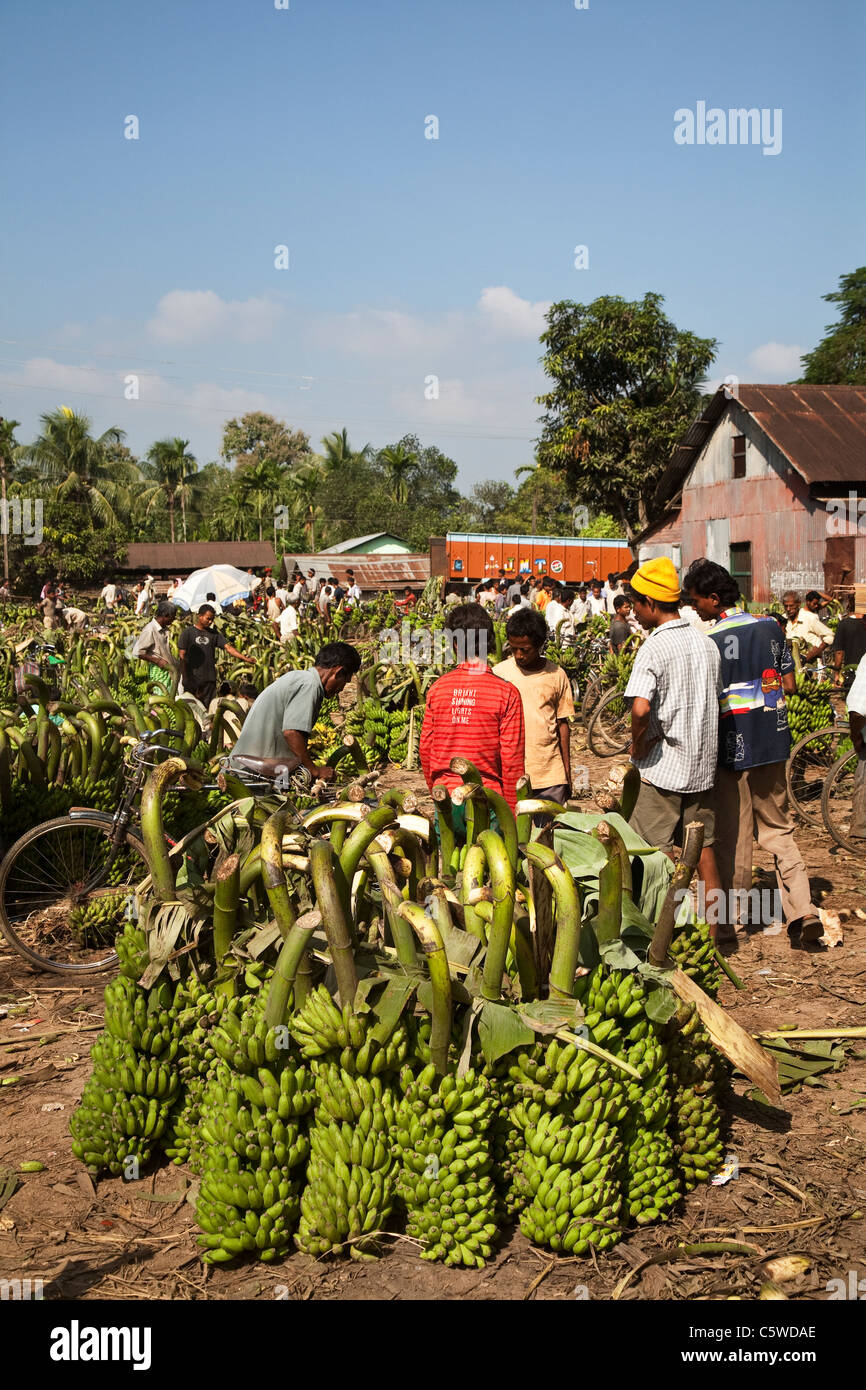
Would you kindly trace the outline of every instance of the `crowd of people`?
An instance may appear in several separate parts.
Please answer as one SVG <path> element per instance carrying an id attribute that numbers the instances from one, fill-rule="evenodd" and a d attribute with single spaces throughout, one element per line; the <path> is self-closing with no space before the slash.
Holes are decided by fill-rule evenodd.
<path id="1" fill-rule="evenodd" d="M 421 767 L 428 787 L 452 787 L 462 779 L 449 768 L 454 757 L 470 757 L 487 785 L 515 812 L 517 784 L 526 777 L 535 797 L 562 805 L 571 797 L 573 688 L 564 670 L 544 654 L 548 643 L 568 644 L 592 617 L 606 617 L 611 651 L 618 652 L 637 632 L 641 637 L 625 693 L 631 716 L 630 758 L 641 778 L 631 825 L 648 842 L 672 856 L 690 821 L 703 823 L 703 845 L 698 870 L 711 910 L 706 913 L 717 940 L 736 940 L 738 906 L 750 900 L 753 839 L 774 859 L 784 922 L 792 941 L 814 947 L 824 933 L 787 804 L 785 766 L 792 747 L 784 697 L 796 689 L 791 643 L 799 640 L 804 659 L 831 664 L 837 680 L 857 668 L 847 699 L 852 743 L 858 756 L 851 835 L 866 840 L 866 601 L 854 604 L 834 632 L 819 617 L 827 595 L 784 593 L 784 613 L 750 614 L 729 571 L 706 558 L 693 562 L 681 581 L 671 560 L 659 557 L 638 567 L 628 578 L 613 574 L 572 591 L 550 576 L 485 581 L 470 602 L 448 595 L 445 628 L 471 641 L 463 649 L 475 654 L 443 674 L 428 691 L 420 744 Z M 333 770 L 312 763 L 306 745 L 325 695 L 337 693 L 360 667 L 360 655 L 346 642 L 323 646 L 310 670 L 287 672 L 261 693 L 245 688 L 252 705 L 232 757 L 264 767 L 300 765 L 327 782 Z M 219 610 L 214 593 L 180 631 L 175 656 L 168 637 L 180 609 L 167 597 L 159 601 L 132 648 L 150 677 L 198 703 L 205 718 L 218 689 L 217 653 L 254 664 L 214 626 Z M 266 572 L 241 605 L 250 616 L 270 625 L 283 642 L 292 642 L 306 614 L 329 617 L 337 605 L 352 608 L 362 601 L 352 568 L 343 580 L 297 569 L 284 584 Z M 60 586 L 48 581 L 39 597 L 45 625 L 83 627 L 87 615 L 66 603 Z M 509 655 L 495 666 L 487 664 L 495 617 L 505 619 Z M 150 575 L 126 598 L 142 616 L 154 601 Z M 109 580 L 99 598 L 108 612 L 121 602 L 121 587 Z M 397 604 L 405 614 L 416 602 L 409 586 Z"/>

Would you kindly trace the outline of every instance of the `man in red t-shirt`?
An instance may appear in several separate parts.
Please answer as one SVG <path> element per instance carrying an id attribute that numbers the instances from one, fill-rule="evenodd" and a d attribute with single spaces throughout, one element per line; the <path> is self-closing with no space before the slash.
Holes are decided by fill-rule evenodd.
<path id="1" fill-rule="evenodd" d="M 428 789 L 440 784 L 452 789 L 464 779 L 448 770 L 452 758 L 462 756 L 471 760 L 480 773 L 484 785 L 503 795 L 514 812 L 516 808 L 516 783 L 524 775 L 524 726 L 521 697 L 515 687 L 497 677 L 487 663 L 487 651 L 493 649 L 494 631 L 491 616 L 477 603 L 459 605 L 446 617 L 445 629 L 454 633 L 458 665 L 438 679 L 428 692 L 420 742 L 420 759 Z"/>

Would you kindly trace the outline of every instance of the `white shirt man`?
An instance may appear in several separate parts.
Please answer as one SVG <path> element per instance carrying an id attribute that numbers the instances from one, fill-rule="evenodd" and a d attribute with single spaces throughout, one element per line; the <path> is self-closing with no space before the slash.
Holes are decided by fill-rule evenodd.
<path id="1" fill-rule="evenodd" d="M 577 594 L 572 603 L 570 610 L 570 615 L 573 625 L 577 626 L 585 623 L 589 615 L 589 611 L 587 599 Z"/>
<path id="2" fill-rule="evenodd" d="M 547 623 L 548 629 L 551 634 L 555 636 L 557 625 L 561 622 L 569 615 L 564 605 L 555 597 L 550 600 L 545 609 L 544 616 Z"/>
<path id="3" fill-rule="evenodd" d="M 353 581 L 348 587 L 346 591 L 346 604 L 347 608 L 352 608 L 361 603 L 361 590 L 357 582 Z"/>
<path id="4" fill-rule="evenodd" d="M 618 582 L 612 587 L 608 581 L 606 581 L 602 590 L 602 595 L 605 605 L 605 611 L 611 616 L 615 614 L 614 602 L 615 598 L 624 594 L 623 586 Z"/>
<path id="5" fill-rule="evenodd" d="M 590 591 L 587 597 L 587 607 L 589 616 L 605 615 L 606 611 L 605 599 L 603 594 Z"/>
<path id="6" fill-rule="evenodd" d="M 299 628 L 299 621 L 297 608 L 291 599 L 279 617 L 280 640 L 284 643 L 292 642 Z"/>
<path id="7" fill-rule="evenodd" d="M 284 609 L 289 600 L 289 591 L 285 586 L 281 585 L 275 589 L 275 596 L 280 602 Z"/>
<path id="8" fill-rule="evenodd" d="M 115 605 L 117 597 L 117 587 L 114 583 L 110 582 L 104 586 L 100 596 L 107 609 L 112 610 Z"/>

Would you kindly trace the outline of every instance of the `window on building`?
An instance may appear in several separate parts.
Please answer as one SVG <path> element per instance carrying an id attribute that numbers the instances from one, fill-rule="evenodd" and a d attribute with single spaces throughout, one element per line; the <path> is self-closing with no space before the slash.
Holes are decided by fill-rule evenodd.
<path id="1" fill-rule="evenodd" d="M 743 600 L 752 601 L 752 568 L 751 545 L 750 541 L 742 543 L 730 544 L 730 571 L 732 576 L 738 584 Z"/>
<path id="2" fill-rule="evenodd" d="M 732 439 L 733 479 L 745 478 L 746 474 L 746 437 L 743 435 L 735 435 Z"/>

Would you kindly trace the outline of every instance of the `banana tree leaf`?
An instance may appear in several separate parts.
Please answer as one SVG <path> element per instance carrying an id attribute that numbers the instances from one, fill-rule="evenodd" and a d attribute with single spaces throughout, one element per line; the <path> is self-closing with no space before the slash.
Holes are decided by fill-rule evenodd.
<path id="1" fill-rule="evenodd" d="M 167 965 L 180 937 L 194 922 L 186 908 L 179 902 L 162 903 L 146 911 L 147 919 L 143 925 L 146 932 L 150 961 L 139 982 L 142 988 L 147 990 L 151 988 Z"/>
<path id="2" fill-rule="evenodd" d="M 666 1023 L 677 1011 L 679 1002 L 672 989 L 658 987 L 649 991 L 646 1002 L 645 1011 L 647 1017 L 660 1024 Z"/>
<path id="3" fill-rule="evenodd" d="M 407 978 L 403 979 L 392 977 L 386 982 L 385 987 L 370 1009 L 378 1021 L 372 1030 L 371 1035 L 380 1045 L 386 1043 L 396 1028 L 405 1007 L 416 991 L 418 982 Z"/>
<path id="4" fill-rule="evenodd" d="M 432 1013 L 433 1002 L 432 987 L 429 979 L 422 979 L 417 986 L 417 997 L 423 1008 L 427 1013 Z M 474 1001 L 474 997 L 460 981 L 452 979 L 451 986 L 452 999 L 456 1004 L 471 1005 Z"/>
<path id="5" fill-rule="evenodd" d="M 532 1046 L 535 1039 L 535 1032 L 525 1024 L 511 1007 L 489 1001 L 483 1001 L 479 1014 L 478 1032 L 479 1040 L 485 1058 L 491 1065 L 508 1053 L 522 1047 Z"/>
<path id="6" fill-rule="evenodd" d="M 564 1027 L 576 1032 L 585 1018 L 583 1006 L 576 1000 L 552 999 L 536 1000 L 521 1006 L 518 1010 L 519 1018 L 537 1033 L 544 1034 L 552 1034 Z"/>
<path id="7" fill-rule="evenodd" d="M 604 943 L 599 948 L 601 958 L 609 968 L 632 971 L 638 969 L 642 963 L 640 959 L 621 939 L 615 939 Z"/>
<path id="8" fill-rule="evenodd" d="M 583 887 L 585 918 L 587 905 L 593 906 L 597 898 L 598 873 L 606 858 L 604 848 L 589 833 L 603 819 L 620 833 L 629 854 L 640 854 L 641 876 L 640 896 L 637 905 L 647 925 L 657 920 L 673 871 L 673 862 L 661 851 L 646 852 L 652 849 L 618 812 L 607 815 L 573 812 L 565 812 L 554 822 L 554 849 Z"/>
<path id="9" fill-rule="evenodd" d="M 648 961 L 642 961 L 639 966 L 639 972 L 645 981 L 652 982 L 664 988 L 672 989 L 672 980 L 673 968 L 667 968 L 653 965 Z"/>

